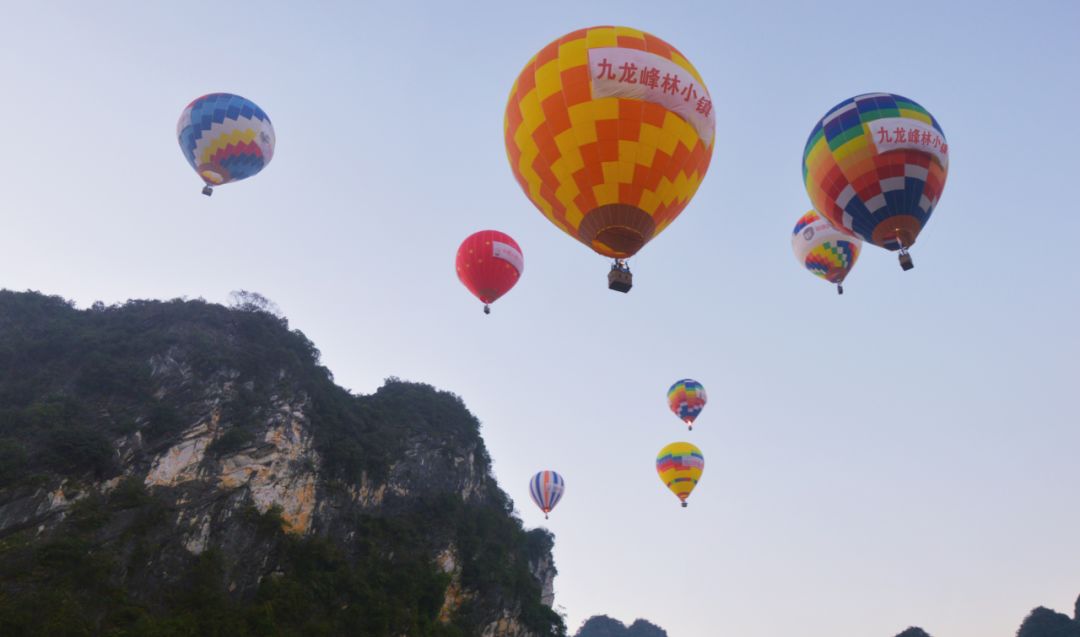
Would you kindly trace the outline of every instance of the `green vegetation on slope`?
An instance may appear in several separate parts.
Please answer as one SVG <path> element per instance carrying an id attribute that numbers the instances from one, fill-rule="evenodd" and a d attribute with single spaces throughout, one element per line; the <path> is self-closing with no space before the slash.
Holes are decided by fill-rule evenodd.
<path id="1" fill-rule="evenodd" d="M 232 402 L 224 407 L 227 424 L 242 429 L 261 415 L 282 375 L 295 379 L 299 388 L 312 398 L 317 439 L 331 475 L 355 482 L 363 471 L 375 479 L 382 477 L 400 444 L 399 436 L 383 425 L 396 403 L 392 400 L 360 401 L 332 383 L 329 371 L 319 364 L 319 351 L 299 330 L 289 331 L 286 319 L 258 310 L 238 311 L 200 301 L 131 301 L 122 305 L 79 311 L 61 298 L 0 290 L 0 460 L 0 487 L 22 478 L 29 480 L 41 470 L 70 474 L 88 472 L 99 478 L 117 473 L 109 441 L 138 429 L 150 444 L 167 437 L 191 422 L 182 394 L 170 405 L 154 399 L 151 358 L 180 349 L 193 377 L 205 379 L 227 369 L 244 381 Z M 409 391 L 388 388 L 389 393 Z"/>
<path id="2" fill-rule="evenodd" d="M 529 572 L 528 560 L 550 551 L 552 539 L 545 531 L 524 532 L 506 495 L 492 484 L 483 500 L 467 503 L 457 493 L 419 494 L 391 514 L 351 515 L 348 537 L 322 536 L 300 538 L 284 534 L 279 510 L 259 514 L 251 505 L 239 511 L 240 528 L 260 554 L 233 554 L 212 546 L 196 558 L 176 549 L 178 502 L 165 491 L 147 491 L 140 480 L 124 479 L 106 496 L 89 494 L 74 504 L 58 531 L 39 537 L 35 528 L 9 528 L 0 534 L 0 635 L 365 635 L 474 636 L 495 605 L 503 604 L 537 635 L 565 635 L 562 618 L 540 602 L 539 585 Z M 312 343 L 283 319 L 255 306 L 233 310 L 200 301 L 138 301 L 80 311 L 58 297 L 0 291 L 0 507 L 62 476 L 72 490 L 122 475 L 124 468 L 112 444 L 137 431 L 152 454 L 167 447 L 199 415 L 193 412 L 202 388 L 225 373 L 236 389 L 221 410 L 222 433 L 208 449 L 208 457 L 223 456 L 246 446 L 270 411 L 279 391 L 305 395 L 314 443 L 323 461 L 319 478 L 328 487 L 382 480 L 413 438 L 428 436 L 447 451 L 474 448 L 480 473 L 490 467 L 475 420 L 457 397 L 425 385 L 391 380 L 372 396 L 354 396 L 334 384 Z M 445 625 L 437 620 L 451 576 L 436 568 L 431 553 L 436 542 L 458 547 L 461 585 L 474 593 Z M 224 575 L 230 564 L 264 559 L 274 567 L 247 596 L 232 593 Z M 155 395 L 154 365 L 180 364 L 191 381 L 170 386 L 166 400 Z"/>

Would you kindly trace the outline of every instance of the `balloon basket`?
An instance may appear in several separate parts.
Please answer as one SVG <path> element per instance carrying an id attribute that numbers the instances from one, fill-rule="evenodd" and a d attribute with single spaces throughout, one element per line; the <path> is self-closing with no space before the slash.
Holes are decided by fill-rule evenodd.
<path id="1" fill-rule="evenodd" d="M 838 295 L 842 295 L 844 294 L 843 287 L 841 284 L 838 284 L 837 287 L 837 291 Z"/>
<path id="2" fill-rule="evenodd" d="M 623 293 L 627 293 L 632 287 L 632 275 L 629 269 L 623 269 L 613 265 L 611 270 L 608 275 L 609 289 Z"/>
<path id="3" fill-rule="evenodd" d="M 906 249 L 901 249 L 899 253 L 899 261 L 903 271 L 906 271 L 910 270 L 914 267 L 912 258 Z"/>
<path id="4" fill-rule="evenodd" d="M 483 310 L 483 311 L 485 315 L 489 315 L 491 312 L 489 304 L 485 304 Z"/>
<path id="5" fill-rule="evenodd" d="M 687 502 L 683 501 L 682 503 L 681 501 L 681 507 L 685 508 L 688 506 Z"/>
<path id="6" fill-rule="evenodd" d="M 213 188 L 211 186 L 207 185 L 202 190 L 202 194 L 207 196 L 211 196 L 213 192 Z"/>

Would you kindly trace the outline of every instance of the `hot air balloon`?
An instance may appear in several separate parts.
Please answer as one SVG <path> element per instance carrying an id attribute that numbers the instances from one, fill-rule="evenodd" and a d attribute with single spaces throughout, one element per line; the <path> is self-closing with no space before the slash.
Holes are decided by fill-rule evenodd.
<path id="1" fill-rule="evenodd" d="M 792 246 L 796 259 L 810 272 L 837 285 L 838 294 L 843 294 L 843 281 L 855 264 L 862 246 L 862 242 L 849 233 L 840 231 L 827 220 L 820 217 L 816 211 L 809 211 L 798 220 L 792 234 Z"/>
<path id="2" fill-rule="evenodd" d="M 715 114 L 708 90 L 690 62 L 672 46 L 649 33 L 626 27 L 601 26 L 575 31 L 549 44 L 528 62 L 511 89 L 504 120 L 505 143 L 512 172 L 532 203 L 559 229 L 615 262 L 609 274 L 609 288 L 625 293 L 633 283 L 626 261 L 663 230 L 684 210 L 705 176 L 714 146 Z"/>
<path id="3" fill-rule="evenodd" d="M 845 100 L 828 112 L 811 132 L 804 151 L 803 168 L 804 181 L 814 208 L 835 226 L 849 231 L 864 241 L 898 252 L 902 268 L 907 271 L 913 267 L 909 249 L 929 219 L 940 198 L 948 170 L 948 145 L 941 127 L 926 109 L 910 99 L 887 93 L 868 93 Z"/>
<path id="4" fill-rule="evenodd" d="M 269 118 L 256 104 L 242 97 L 226 93 L 213 93 L 197 98 L 184 109 L 177 124 L 177 137 L 184 156 L 206 184 L 202 192 L 208 196 L 212 194 L 213 187 L 247 178 L 260 172 L 272 159 L 275 142 L 275 134 Z"/>
<path id="5" fill-rule="evenodd" d="M 456 258 L 456 270 L 458 277 L 471 293 L 484 303 L 484 314 L 490 314 L 489 305 L 509 291 L 517 282 L 523 270 L 524 264 L 521 249 L 513 239 L 504 233 L 493 230 L 483 230 L 470 235 L 459 247 Z"/>
<path id="6" fill-rule="evenodd" d="M 702 384 L 692 379 L 682 379 L 673 384 L 668 391 L 668 404 L 673 413 L 688 425 L 688 429 L 692 431 L 692 424 L 701 412 L 707 401 L 706 393 Z"/>
<path id="7" fill-rule="evenodd" d="M 660 478 L 668 488 L 680 499 L 682 507 L 687 507 L 686 500 L 699 481 L 704 468 L 704 460 L 702 452 L 695 445 L 685 442 L 675 442 L 664 447 L 659 453 L 656 460 L 656 468 Z"/>
<path id="8" fill-rule="evenodd" d="M 548 515 L 560 500 L 564 492 L 565 482 L 559 474 L 553 471 L 546 470 L 538 472 L 530 481 L 530 494 L 534 503 L 545 513 L 545 519 L 548 519 Z"/>

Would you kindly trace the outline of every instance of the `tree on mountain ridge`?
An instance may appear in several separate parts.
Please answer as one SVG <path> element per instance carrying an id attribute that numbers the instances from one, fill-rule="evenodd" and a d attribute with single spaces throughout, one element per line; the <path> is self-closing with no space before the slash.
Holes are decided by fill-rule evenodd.
<path id="1" fill-rule="evenodd" d="M 667 631 L 644 619 L 637 619 L 628 627 L 621 622 L 605 615 L 590 617 L 581 627 L 575 637 L 668 637 Z"/>
<path id="2" fill-rule="evenodd" d="M 1080 624 L 1068 616 L 1041 606 L 1032 611 L 1024 621 L 1017 632 L 1017 637 L 1080 637 Z"/>

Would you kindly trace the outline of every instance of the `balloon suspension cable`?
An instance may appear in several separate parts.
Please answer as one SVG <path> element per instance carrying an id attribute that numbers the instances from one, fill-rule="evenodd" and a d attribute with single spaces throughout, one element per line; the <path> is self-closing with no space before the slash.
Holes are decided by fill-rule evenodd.
<path id="1" fill-rule="evenodd" d="M 208 185 L 204 186 L 201 193 L 207 196 L 211 196 L 213 193 L 213 189 L 211 186 Z"/>
<path id="2" fill-rule="evenodd" d="M 486 315 L 491 313 L 490 306 L 487 304 L 485 304 L 483 310 Z"/>

